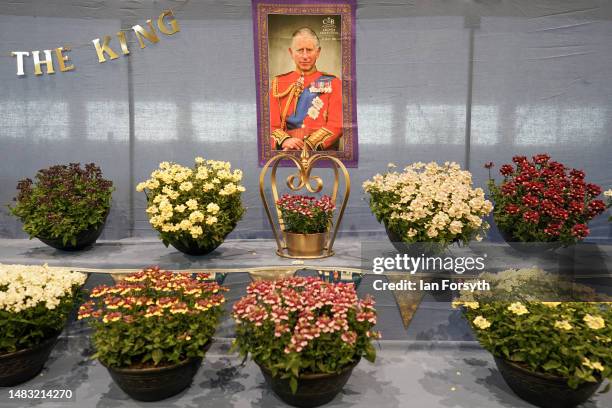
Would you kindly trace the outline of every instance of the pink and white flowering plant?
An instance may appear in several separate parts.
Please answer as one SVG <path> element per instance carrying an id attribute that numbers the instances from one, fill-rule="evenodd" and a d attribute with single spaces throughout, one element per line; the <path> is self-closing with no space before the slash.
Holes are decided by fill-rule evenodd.
<path id="1" fill-rule="evenodd" d="M 371 340 L 380 338 L 380 333 L 372 330 L 376 323 L 375 301 L 370 297 L 359 299 L 353 284 L 334 284 L 311 277 L 294 277 L 275 281 L 256 281 L 247 288 L 247 294 L 233 305 L 233 316 L 236 321 L 236 337 L 235 346 L 244 357 L 250 353 L 256 363 L 272 371 L 272 375 L 289 379 L 293 392 L 297 390 L 297 382 L 300 375 L 314 373 L 335 373 L 364 356 L 368 361 L 374 362 L 376 353 Z"/>
<path id="2" fill-rule="evenodd" d="M 282 215 L 285 227 L 285 231 L 295 233 L 309 234 L 316 233 L 322 233 L 328 231 L 332 221 L 335 205 L 330 196 L 324 195 L 319 199 L 313 196 L 295 195 L 284 194 L 276 203 Z"/>

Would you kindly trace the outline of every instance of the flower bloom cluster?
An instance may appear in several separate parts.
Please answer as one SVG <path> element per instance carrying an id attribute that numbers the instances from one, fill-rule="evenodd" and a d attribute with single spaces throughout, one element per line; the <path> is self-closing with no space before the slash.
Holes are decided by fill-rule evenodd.
<path id="1" fill-rule="evenodd" d="M 12 265 L 0 264 L 0 311 L 6 311 L 10 313 L 18 313 L 42 305 L 49 310 L 54 310 L 65 297 L 72 297 L 75 287 L 83 285 L 86 279 L 85 274 L 62 268 L 51 268 L 46 264 L 38 266 Z"/>
<path id="2" fill-rule="evenodd" d="M 312 196 L 294 195 L 285 194 L 276 202 L 277 208 L 281 211 L 285 225 L 285 231 L 299 233 L 316 233 L 325 232 L 328 228 L 331 222 L 335 208 L 335 205 L 330 196 L 325 195 L 318 199 Z"/>
<path id="3" fill-rule="evenodd" d="M 216 232 L 220 224 L 224 228 L 229 224 L 232 228 L 242 215 L 243 211 L 240 200 L 240 194 L 246 190 L 240 183 L 244 174 L 239 169 L 232 171 L 230 162 L 208 160 L 197 156 L 194 169 L 173 163 L 162 162 L 157 170 L 152 172 L 151 178 L 137 185 L 136 191 L 147 191 L 148 206 L 146 210 L 151 225 L 162 234 L 197 239 L 205 236 L 207 232 Z"/>
<path id="4" fill-rule="evenodd" d="M 222 292 L 228 290 L 214 282 L 208 281 L 205 274 L 178 273 L 162 270 L 158 267 L 149 267 L 139 272 L 131 274 L 113 286 L 102 285 L 94 288 L 90 294 L 91 300 L 81 306 L 78 313 L 78 319 L 93 319 L 108 324 L 119 322 L 133 324 L 143 319 L 160 318 L 164 321 L 186 315 L 195 316 L 206 312 L 211 309 L 217 312 L 225 301 Z"/>
<path id="5" fill-rule="evenodd" d="M 110 208 L 113 185 L 112 181 L 103 178 L 101 169 L 92 162 L 82 167 L 80 163 L 71 163 L 67 165 L 56 165 L 38 171 L 34 181 L 28 178 L 19 181 L 17 187 L 19 191 L 18 196 L 14 198 L 16 205 L 10 208 L 11 213 L 21 219 L 24 224 L 23 229 L 32 237 L 55 238 L 62 238 L 64 244 L 74 241 L 79 233 L 93 227 L 104 223 L 107 214 Z"/>
<path id="6" fill-rule="evenodd" d="M 442 165 L 432 162 L 426 164 L 418 162 L 404 168 L 404 172 L 390 171 L 383 175 L 378 174 L 363 183 L 364 190 L 370 194 L 370 206 L 379 221 L 384 223 L 386 227 L 402 237 L 405 243 L 434 241 L 447 243 L 457 240 L 467 242 L 473 239 L 481 240 L 481 234 L 488 230 L 488 224 L 481 219 L 490 213 L 493 207 L 491 203 L 485 199 L 484 191 L 480 188 L 472 188 L 472 177 L 470 172 L 461 169 L 459 164 L 447 162 Z"/>
<path id="7" fill-rule="evenodd" d="M 373 298 L 358 299 L 353 284 L 333 284 L 314 278 L 295 277 L 276 281 L 256 281 L 248 287 L 246 295 L 233 305 L 233 316 L 240 327 L 258 329 L 258 336 L 274 338 L 285 354 L 300 353 L 306 350 L 313 350 L 329 342 L 339 339 L 351 348 L 357 347 L 357 342 L 380 337 L 380 334 L 371 328 L 376 324 L 376 313 Z M 250 339 L 238 339 L 247 343 Z"/>
<path id="8" fill-rule="evenodd" d="M 524 364 L 531 371 L 550 374 L 565 378 L 570 387 L 575 388 L 584 382 L 593 382 L 612 377 L 612 303 L 607 295 L 599 294 L 589 287 L 566 280 L 555 274 L 550 274 L 538 269 L 509 270 L 495 274 L 489 273 L 480 274 L 478 278 L 487 280 L 491 286 L 491 291 L 461 291 L 461 296 L 453 302 L 453 306 L 461 306 L 463 314 L 472 327 L 481 345 L 497 357 Z M 542 301 L 538 299 L 565 296 L 582 301 Z"/>
<path id="9" fill-rule="evenodd" d="M 551 160 L 548 154 L 538 154 L 530 160 L 523 156 L 513 156 L 513 164 L 504 164 L 499 170 L 504 179 L 499 186 L 491 179 L 488 184 L 495 203 L 495 220 L 502 230 L 512 234 L 513 238 L 527 242 L 547 241 L 578 242 L 589 235 L 587 224 L 591 219 L 605 211 L 606 205 L 603 201 L 595 198 L 603 191 L 598 185 L 585 182 L 585 172 L 575 169 L 570 169 L 558 162 Z"/>
<path id="10" fill-rule="evenodd" d="M 480 315 L 473 319 L 472 323 L 478 328 L 483 330 L 489 328 L 491 325 L 491 323 L 485 318 Z"/>

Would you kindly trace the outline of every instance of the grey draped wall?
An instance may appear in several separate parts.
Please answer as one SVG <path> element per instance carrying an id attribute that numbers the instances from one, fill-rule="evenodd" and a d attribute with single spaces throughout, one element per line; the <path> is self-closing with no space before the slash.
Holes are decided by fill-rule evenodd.
<path id="1" fill-rule="evenodd" d="M 6 206 L 14 195 L 17 179 L 33 176 L 37 169 L 61 162 L 97 162 L 118 187 L 103 239 L 155 235 L 146 220 L 144 195 L 133 190 L 136 182 L 144 180 L 162 159 L 190 164 L 194 156 L 227 160 L 245 170 L 247 191 L 244 196 L 249 211 L 232 236 L 246 238 L 270 237 L 259 196 L 256 145 L 256 116 L 251 12 L 250 1 L 227 1 L 14 0 L 0 5 L 0 237 L 24 237 L 20 224 L 8 215 Z M 487 175 L 483 162 L 504 163 L 514 154 L 549 153 L 556 159 L 585 170 L 590 181 L 612 188 L 612 2 L 605 0 L 566 1 L 562 0 L 370 0 L 357 2 L 357 91 L 360 150 L 359 168 L 350 170 L 354 187 L 341 233 L 369 236 L 383 233 L 383 229 L 370 214 L 360 183 L 393 162 L 400 166 L 415 161 L 456 161 L 473 170 L 475 183 L 484 187 Z M 91 40 L 146 21 L 169 7 L 174 9 L 182 31 L 142 50 L 130 38 L 131 56 L 99 64 Z M 39 50 L 73 44 L 71 55 L 76 71 L 40 77 L 33 76 L 31 60 L 26 60 L 26 77 L 17 77 L 15 60 L 8 52 Z M 592 240 L 611 240 L 612 228 L 603 214 L 591 223 Z"/>

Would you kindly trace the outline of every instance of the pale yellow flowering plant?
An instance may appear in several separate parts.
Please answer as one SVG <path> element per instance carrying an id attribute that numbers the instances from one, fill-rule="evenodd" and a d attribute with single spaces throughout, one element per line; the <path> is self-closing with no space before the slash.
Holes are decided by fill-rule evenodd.
<path id="1" fill-rule="evenodd" d="M 481 345 L 495 356 L 512 362 L 534 372 L 549 374 L 566 379 L 569 386 L 575 388 L 586 382 L 596 382 L 612 378 L 612 309 L 608 298 L 583 285 L 573 283 L 539 269 L 506 270 L 497 274 L 487 273 L 479 275 L 478 279 L 484 279 L 492 286 L 490 291 L 461 292 L 461 297 L 453 302 L 453 307 L 461 307 L 464 315 L 473 329 Z M 568 297 L 581 301 L 550 301 Z"/>
<path id="2" fill-rule="evenodd" d="M 386 228 L 402 239 L 404 243 L 433 242 L 448 244 L 457 240 L 466 243 L 474 239 L 480 240 L 490 226 L 482 219 L 493 209 L 491 202 L 485 199 L 484 191 L 480 188 L 473 188 L 471 172 L 461 169 L 457 163 L 446 162 L 442 165 L 432 162 L 427 164 L 419 162 L 406 166 L 402 172 L 394 171 L 394 165 L 390 164 L 388 173 L 378 174 L 363 183 L 363 188 L 370 196 L 370 207 L 379 222 L 385 223 Z"/>
<path id="3" fill-rule="evenodd" d="M 146 210 L 151 224 L 159 233 L 165 245 L 181 242 L 187 246 L 194 242 L 200 247 L 217 247 L 234 228 L 244 213 L 240 195 L 246 189 L 240 184 L 244 173 L 238 169 L 232 171 L 230 162 L 203 159 L 197 156 L 194 169 L 176 163 L 162 162 L 157 170 L 152 172 L 151 178 L 137 185 L 136 190 L 146 192 L 148 204 Z"/>
<path id="4" fill-rule="evenodd" d="M 606 198 L 607 202 L 606 203 L 606 207 L 610 208 L 611 206 L 612 208 L 612 189 L 609 189 L 605 191 L 603 193 Z M 610 217 L 609 215 L 608 221 L 612 222 L 612 214 Z"/>
<path id="5" fill-rule="evenodd" d="M 46 265 L 14 265 L 0 264 L 0 354 L 33 347 L 45 340 L 61 332 L 69 313 L 78 300 L 77 290 L 86 281 L 86 275 L 63 268 L 51 268 Z"/>

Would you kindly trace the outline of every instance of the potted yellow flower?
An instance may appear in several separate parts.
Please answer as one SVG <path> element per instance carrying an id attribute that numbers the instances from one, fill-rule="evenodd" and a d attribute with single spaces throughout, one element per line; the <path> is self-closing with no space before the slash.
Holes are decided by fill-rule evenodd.
<path id="1" fill-rule="evenodd" d="M 611 189 L 604 191 L 604 196 L 605 196 L 607 200 L 606 207 L 608 208 L 612 207 L 612 189 Z M 608 219 L 609 222 L 612 222 L 612 215 L 610 215 Z"/>
<path id="2" fill-rule="evenodd" d="M 137 185 L 136 190 L 140 192 L 145 191 L 148 205 L 146 210 L 151 224 L 159 233 L 164 245 L 171 245 L 180 251 L 190 255 L 204 255 L 210 253 L 222 243 L 227 235 L 233 230 L 245 211 L 241 201 L 241 194 L 246 189 L 239 183 L 242 179 L 242 171 L 238 169 L 232 171 L 230 162 L 207 160 L 197 156 L 194 169 L 174 163 L 162 162 L 157 170 L 152 172 L 151 178 Z"/>
<path id="3" fill-rule="evenodd" d="M 606 378 L 612 380 L 612 310 L 610 302 L 599 302 L 600 297 L 587 287 L 571 283 L 538 269 L 507 270 L 497 274 L 484 273 L 478 277 L 491 283 L 491 291 L 481 292 L 462 292 L 461 297 L 453 303 L 454 307 L 461 306 L 464 315 L 473 329 L 480 344 L 492 354 L 502 376 L 509 386 L 518 396 L 535 405 L 547 408 L 564 408 L 575 407 L 590 398 Z M 580 301 L 550 301 L 568 297 Z"/>

